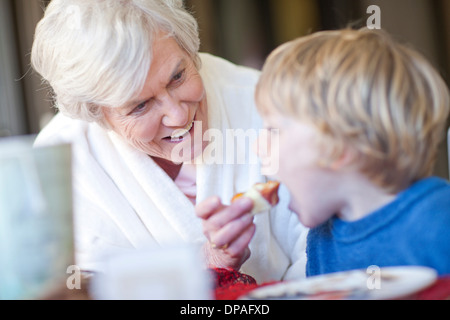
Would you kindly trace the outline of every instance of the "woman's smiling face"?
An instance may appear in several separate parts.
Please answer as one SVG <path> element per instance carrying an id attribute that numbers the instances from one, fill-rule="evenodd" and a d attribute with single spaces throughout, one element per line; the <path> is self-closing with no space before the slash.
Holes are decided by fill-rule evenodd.
<path id="1" fill-rule="evenodd" d="M 204 148 L 203 142 L 194 144 L 194 130 L 202 130 L 201 137 L 207 129 L 207 107 L 206 94 L 201 77 L 192 59 L 177 43 L 174 39 L 164 34 L 156 36 L 153 47 L 153 58 L 143 90 L 136 99 L 118 108 L 103 108 L 104 115 L 106 120 L 114 131 L 125 139 L 129 144 L 153 157 L 174 161 L 172 154 L 175 145 L 184 150 L 191 150 L 190 154 L 184 156 L 182 161 L 188 161 L 201 154 Z M 200 121 L 202 126 L 193 126 L 194 121 Z"/>

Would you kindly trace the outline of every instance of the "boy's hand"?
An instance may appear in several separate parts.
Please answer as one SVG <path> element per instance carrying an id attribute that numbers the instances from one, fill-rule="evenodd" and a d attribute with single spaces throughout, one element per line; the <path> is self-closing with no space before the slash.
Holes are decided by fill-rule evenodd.
<path id="1" fill-rule="evenodd" d="M 253 217 L 250 213 L 253 206 L 253 200 L 243 197 L 229 206 L 223 205 L 218 197 L 211 197 L 196 206 L 196 212 L 197 216 L 203 219 L 203 225 L 204 233 L 208 241 L 204 246 L 204 250 L 209 267 L 224 268 L 232 268 L 238 271 L 242 265 L 250 256 L 249 244 L 255 232 L 255 226 L 253 223 Z"/>

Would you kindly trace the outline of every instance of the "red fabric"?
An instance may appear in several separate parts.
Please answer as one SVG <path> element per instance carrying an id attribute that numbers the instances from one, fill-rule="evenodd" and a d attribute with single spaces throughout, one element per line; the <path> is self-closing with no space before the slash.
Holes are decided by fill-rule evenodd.
<path id="1" fill-rule="evenodd" d="M 450 276 L 446 276 L 438 279 L 437 282 L 430 287 L 422 291 L 418 294 L 417 295 L 417 299 L 420 300 L 450 300 Z"/>
<path id="2" fill-rule="evenodd" d="M 216 269 L 212 269 L 216 276 L 216 287 L 227 287 L 231 285 L 239 284 L 252 285 L 256 285 L 256 280 L 252 277 L 246 274 L 244 274 L 232 269 L 218 268 L 214 268 Z"/>
<path id="3" fill-rule="evenodd" d="M 235 300 L 250 291 L 258 287 L 259 287 L 254 278 L 248 275 L 244 274 L 232 269 L 219 268 L 215 268 L 210 271 L 214 273 L 215 283 L 215 296 L 216 300 Z"/>

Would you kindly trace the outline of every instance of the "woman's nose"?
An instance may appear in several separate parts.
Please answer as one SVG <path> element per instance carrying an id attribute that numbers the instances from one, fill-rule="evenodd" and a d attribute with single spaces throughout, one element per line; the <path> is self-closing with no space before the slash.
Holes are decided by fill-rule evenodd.
<path id="1" fill-rule="evenodd" d="M 189 111 L 188 106 L 184 104 L 180 101 L 171 97 L 166 97 L 163 102 L 163 113 L 162 124 L 167 127 L 181 127 L 186 125 L 189 120 Z"/>

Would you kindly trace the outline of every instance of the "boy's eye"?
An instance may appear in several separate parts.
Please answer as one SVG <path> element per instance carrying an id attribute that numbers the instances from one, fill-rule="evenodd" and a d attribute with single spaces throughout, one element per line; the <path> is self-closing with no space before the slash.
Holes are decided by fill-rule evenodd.
<path id="1" fill-rule="evenodd" d="M 267 127 L 266 129 L 270 135 L 279 135 L 280 133 L 280 129 L 278 128 L 271 127 Z"/>

